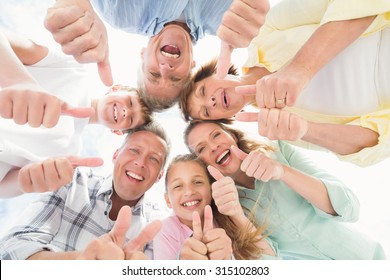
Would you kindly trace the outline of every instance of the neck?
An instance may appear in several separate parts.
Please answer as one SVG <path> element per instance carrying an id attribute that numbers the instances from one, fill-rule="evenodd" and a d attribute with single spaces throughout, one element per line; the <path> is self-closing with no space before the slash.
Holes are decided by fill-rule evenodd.
<path id="1" fill-rule="evenodd" d="M 245 85 L 251 85 L 256 84 L 257 80 L 261 79 L 262 78 L 267 75 L 271 74 L 270 70 L 269 72 L 265 67 L 251 67 L 253 68 L 249 68 L 249 69 L 245 74 L 241 76 L 241 80 L 244 86 Z"/>
<path id="2" fill-rule="evenodd" d="M 182 27 L 190 36 L 191 32 L 191 31 L 187 24 L 183 22 L 177 21 L 173 21 L 171 22 L 170 22 L 164 25 L 165 26 L 172 25 L 176 25 Z"/>
<path id="3" fill-rule="evenodd" d="M 237 173 L 232 176 L 233 179 L 236 184 L 237 182 L 237 184 L 250 189 L 254 189 L 255 185 L 255 179 L 252 177 L 247 176 L 245 173 L 240 170 Z"/>
<path id="4" fill-rule="evenodd" d="M 118 216 L 119 211 L 123 206 L 127 205 L 131 207 L 134 207 L 138 202 L 141 198 L 142 196 L 136 200 L 132 201 L 125 200 L 119 197 L 117 193 L 116 194 L 115 189 L 113 186 L 113 193 L 111 197 L 112 207 L 109 214 L 110 219 L 114 221 L 117 219 L 117 214 Z"/>

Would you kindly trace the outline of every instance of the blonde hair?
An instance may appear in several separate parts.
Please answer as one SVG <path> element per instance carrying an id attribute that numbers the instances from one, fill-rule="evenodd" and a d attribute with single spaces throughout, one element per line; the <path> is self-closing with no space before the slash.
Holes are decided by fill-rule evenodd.
<path id="1" fill-rule="evenodd" d="M 254 232 L 249 224 L 246 228 L 236 226 L 229 216 L 224 215 L 220 213 L 212 198 L 211 205 L 214 219 L 219 227 L 223 228 L 231 240 L 232 244 L 233 253 L 236 259 L 245 260 L 258 259 L 262 253 L 262 249 L 257 246 L 258 243 L 265 238 L 265 231 L 266 233 L 265 223 L 258 227 L 254 216 L 247 209 L 243 209 L 249 217 L 248 218 L 252 224 L 257 228 Z M 189 154 L 179 155 L 172 160 L 167 169 L 165 181 L 166 189 L 167 187 L 168 177 L 172 167 L 176 164 L 182 162 L 194 162 L 200 165 L 206 174 L 210 185 L 216 180 L 208 173 L 206 164 L 198 157 L 193 153 Z"/>
<path id="2" fill-rule="evenodd" d="M 275 148 L 265 143 L 260 143 L 251 139 L 245 135 L 245 133 L 241 131 L 228 126 L 216 120 L 192 120 L 187 127 L 184 132 L 184 141 L 188 149 L 193 152 L 190 147 L 188 141 L 188 136 L 191 131 L 197 126 L 204 123 L 211 123 L 216 125 L 237 139 L 237 147 L 246 153 L 249 153 L 254 150 L 259 150 L 267 154 L 271 152 L 275 151 Z"/>
<path id="3" fill-rule="evenodd" d="M 142 125 L 146 125 L 152 122 L 153 120 L 152 111 L 150 107 L 147 104 L 142 97 L 141 91 L 140 89 L 128 86 L 117 84 L 118 85 L 111 86 L 109 92 L 117 92 L 121 91 L 130 92 L 134 92 L 137 94 L 141 110 L 141 117 L 144 122 Z M 131 131 L 133 129 L 127 129 L 122 131 L 123 133 L 127 133 Z"/>

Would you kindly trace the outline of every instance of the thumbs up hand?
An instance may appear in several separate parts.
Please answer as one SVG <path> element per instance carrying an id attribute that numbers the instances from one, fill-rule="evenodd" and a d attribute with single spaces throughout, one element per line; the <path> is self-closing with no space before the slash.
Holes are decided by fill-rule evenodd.
<path id="1" fill-rule="evenodd" d="M 216 181 L 212 185 L 212 196 L 217 207 L 219 212 L 224 215 L 229 216 L 233 218 L 243 215 L 243 211 L 239 201 L 239 198 L 235 183 L 231 177 L 227 177 L 223 176 L 219 170 L 214 167 L 209 165 L 207 168 L 209 172 L 213 177 Z"/>
<path id="2" fill-rule="evenodd" d="M 66 157 L 50 158 L 40 163 L 32 163 L 21 168 L 18 175 L 19 184 L 24 192 L 41 192 L 54 191 L 63 186 L 71 182 L 73 178 L 74 168 L 79 166 L 94 167 L 101 166 L 104 161 L 100 158 L 85 158 L 73 156 Z"/>
<path id="3" fill-rule="evenodd" d="M 276 161 L 266 156 L 263 152 L 259 151 L 253 151 L 248 154 L 244 152 L 237 147 L 232 145 L 231 150 L 236 156 L 242 160 L 240 168 L 247 176 L 255 178 L 262 181 L 267 182 L 270 180 L 280 180 L 284 175 L 284 169 L 283 165 Z"/>

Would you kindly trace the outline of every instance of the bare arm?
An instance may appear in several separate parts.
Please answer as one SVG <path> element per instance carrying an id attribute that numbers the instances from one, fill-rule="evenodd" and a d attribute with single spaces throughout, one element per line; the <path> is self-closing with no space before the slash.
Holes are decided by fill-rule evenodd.
<path id="1" fill-rule="evenodd" d="M 30 256 L 27 260 L 76 260 L 80 256 L 80 252 L 75 251 L 63 252 L 42 251 L 41 251 Z"/>
<path id="2" fill-rule="evenodd" d="M 352 43 L 367 29 L 376 16 L 369 16 L 369 17 L 340 21 L 329 22 L 319 27 L 302 47 L 295 56 L 288 67 L 292 67 L 295 69 L 302 69 L 302 71 L 306 72 L 308 78 L 310 79 L 325 65 L 329 62 L 339 53 Z"/>
<path id="3" fill-rule="evenodd" d="M 23 64 L 18 57 L 14 52 L 7 38 L 4 34 L 0 32 L 0 53 L 2 58 L 2 62 L 0 66 L 0 86 L 3 87 L 11 86 L 17 84 L 32 84 L 30 83 L 36 84 L 36 82 L 32 76 L 28 73 Z"/>
<path id="4" fill-rule="evenodd" d="M 29 39 L 22 37 L 10 32 L 5 32 L 5 36 L 6 36 L 13 51 L 19 59 L 24 65 L 30 65 L 34 64 L 38 62 L 48 55 L 48 48 L 37 44 Z"/>
<path id="5" fill-rule="evenodd" d="M 306 134 L 302 138 L 302 140 L 315 144 L 341 155 L 346 155 L 356 153 L 365 148 L 374 146 L 378 144 L 378 133 L 370 129 L 359 126 L 352 125 L 330 124 L 308 122 L 308 129 Z"/>

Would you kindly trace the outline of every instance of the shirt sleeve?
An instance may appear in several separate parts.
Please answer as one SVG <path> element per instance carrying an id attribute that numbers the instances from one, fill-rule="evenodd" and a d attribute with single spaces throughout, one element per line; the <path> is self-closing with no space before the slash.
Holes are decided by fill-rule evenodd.
<path id="1" fill-rule="evenodd" d="M 182 243 L 179 236 L 181 235 L 174 231 L 177 227 L 172 221 L 172 219 L 168 218 L 162 221 L 162 227 L 158 234 L 157 234 L 153 240 L 153 260 L 174 260 L 178 259 L 178 254 L 182 245 Z"/>
<path id="2" fill-rule="evenodd" d="M 349 125 L 355 125 L 370 129 L 378 133 L 378 143 L 374 146 L 365 148 L 355 153 L 347 155 L 343 155 L 335 154 L 340 160 L 349 162 L 362 167 L 373 165 L 389 157 L 390 157 L 390 109 L 382 110 L 370 113 L 362 116 L 346 117 L 333 116 L 315 113 L 302 110 L 295 108 L 289 108 L 289 110 L 305 119 L 313 122 L 342 124 Z M 289 141 L 290 144 L 312 150 L 327 150 L 324 148 L 305 141 L 300 140 L 293 142 Z"/>
<path id="3" fill-rule="evenodd" d="M 63 187 L 53 193 L 44 194 L 35 202 L 29 205 L 19 218 L 16 224 L 0 242 L 0 259 L 8 259 L 23 260 L 40 251 L 57 251 L 56 247 L 51 245 L 50 244 L 57 232 L 61 223 L 62 211 L 64 207 L 68 189 L 67 187 Z"/>
<path id="4" fill-rule="evenodd" d="M 288 144 L 282 141 L 278 141 L 281 153 L 283 154 L 290 166 L 306 174 L 318 179 L 323 183 L 327 190 L 332 206 L 338 215 L 336 216 L 331 215 L 323 211 L 312 205 L 318 215 L 325 218 L 343 222 L 354 222 L 358 220 L 360 209 L 360 204 L 358 199 L 355 194 L 338 179 L 334 176 L 325 171 L 318 168 L 314 164 L 310 159 L 306 157 L 295 148 Z"/>
<path id="5" fill-rule="evenodd" d="M 261 28 L 257 37 L 254 38 L 248 48 L 248 58 L 243 67 L 243 71 L 246 72 L 248 68 L 256 66 L 261 67 L 266 67 L 269 71 L 273 72 L 278 70 L 286 64 L 293 57 L 319 26 L 329 22 L 347 20 L 369 16 L 378 15 L 362 36 L 366 36 L 376 32 L 390 25 L 390 1 L 384 0 L 358 0 L 354 1 L 354 9 L 351 9 L 351 2 L 347 0 L 320 0 L 316 1 L 306 0 L 287 0 L 279 3 L 270 9 L 266 17 L 266 22 Z"/>
<path id="6" fill-rule="evenodd" d="M 390 110 L 384 110 L 365 115 L 347 124 L 358 125 L 362 127 L 370 129 L 378 133 L 378 144 L 372 147 L 367 147 L 356 153 L 348 155 L 336 155 L 342 160 L 351 162 L 359 166 L 363 167 L 375 164 L 389 157 L 390 155 Z"/>

